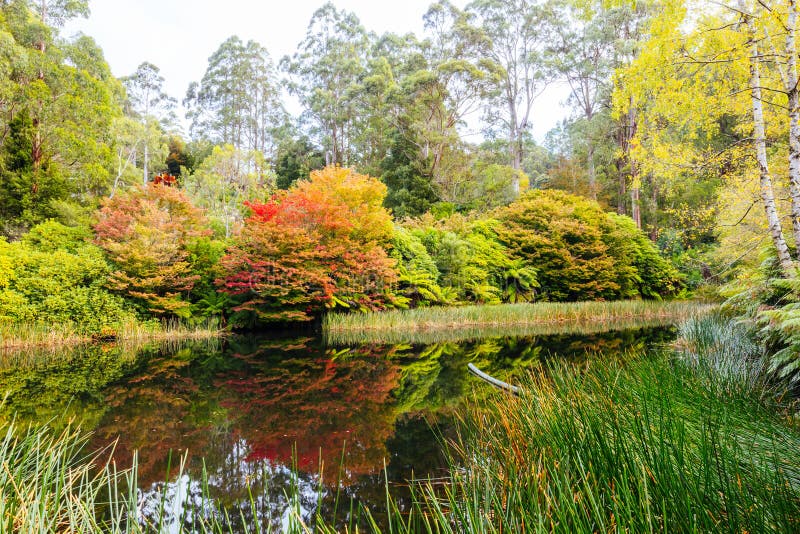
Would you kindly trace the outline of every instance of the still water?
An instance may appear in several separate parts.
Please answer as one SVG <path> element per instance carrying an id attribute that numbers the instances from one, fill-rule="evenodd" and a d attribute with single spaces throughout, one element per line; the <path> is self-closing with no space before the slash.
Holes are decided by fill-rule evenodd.
<path id="1" fill-rule="evenodd" d="M 3 410 L 24 422 L 48 422 L 57 428 L 73 418 L 93 432 L 91 445 L 97 449 L 115 442 L 114 457 L 119 466 L 129 466 L 137 450 L 141 509 L 145 515 L 158 516 L 164 495 L 167 503 L 165 512 L 174 527 L 191 511 L 227 508 L 234 522 L 259 523 L 279 529 L 287 525 L 291 505 L 308 520 L 317 514 L 342 525 L 354 520 L 351 511 L 367 506 L 381 523 L 387 485 L 402 509 L 406 505 L 408 480 L 447 476 L 440 443 L 452 430 L 453 412 L 463 402 L 476 402 L 493 391 L 466 371 L 469 362 L 509 382 L 554 358 L 579 361 L 604 353 L 637 352 L 673 339 L 674 328 L 657 327 L 579 335 L 549 335 L 496 338 L 425 345 L 373 345 L 329 348 L 318 336 L 234 337 L 221 341 L 126 349 L 113 345 L 84 347 L 70 354 L 44 356 L 33 364 L 0 367 L 0 391 L 9 392 Z M 203 499 L 203 485 L 213 504 Z"/>

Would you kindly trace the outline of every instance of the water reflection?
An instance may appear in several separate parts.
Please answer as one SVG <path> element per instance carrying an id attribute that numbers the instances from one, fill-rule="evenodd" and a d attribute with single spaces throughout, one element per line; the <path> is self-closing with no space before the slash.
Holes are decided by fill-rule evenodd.
<path id="1" fill-rule="evenodd" d="M 54 427 L 64 422 L 57 414 L 80 416 L 95 433 L 91 444 L 98 448 L 118 439 L 115 454 L 118 464 L 128 465 L 137 450 L 143 514 L 158 518 L 161 496 L 167 494 L 171 529 L 190 525 L 193 516 L 209 516 L 224 507 L 234 521 L 283 528 L 296 514 L 308 521 L 316 512 L 345 524 L 353 501 L 378 511 L 385 502 L 384 468 L 401 507 L 406 503 L 402 484 L 413 477 L 442 476 L 444 466 L 435 433 L 447 431 L 452 410 L 466 398 L 489 394 L 491 390 L 466 372 L 470 362 L 508 382 L 553 358 L 577 361 L 594 352 L 642 351 L 651 344 L 668 341 L 674 334 L 671 328 L 651 328 L 579 335 L 495 338 L 466 342 L 445 342 L 424 346 L 400 345 L 367 345 L 344 348 L 328 348 L 316 337 L 297 337 L 289 339 L 231 338 L 223 346 L 198 343 L 177 347 L 149 347 L 132 354 L 113 347 L 89 347 L 70 355 L 22 367 L 0 369 L 0 390 L 9 391 L 4 414 L 17 413 L 19 418 L 39 422 L 53 418 Z M 212 503 L 202 500 L 202 488 L 206 483 Z M 291 503 L 289 488 L 295 488 L 299 500 Z M 178 458 L 187 458 L 182 470 Z"/>

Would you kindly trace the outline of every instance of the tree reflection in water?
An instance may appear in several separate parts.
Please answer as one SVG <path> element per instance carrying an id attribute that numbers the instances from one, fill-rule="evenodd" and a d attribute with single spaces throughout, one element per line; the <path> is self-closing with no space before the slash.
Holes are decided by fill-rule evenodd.
<path id="1" fill-rule="evenodd" d="M 466 399 L 476 399 L 492 392 L 466 372 L 469 361 L 497 376 L 510 381 L 553 357 L 578 361 L 588 354 L 644 350 L 650 343 L 671 340 L 673 329 L 661 328 L 575 336 L 542 336 L 534 338 L 495 338 L 462 343 L 450 342 L 427 346 L 390 346 L 372 345 L 342 349 L 327 348 L 318 338 L 266 339 L 231 338 L 223 347 L 200 344 L 146 350 L 135 356 L 96 351 L 27 368 L 0 370 L 0 388 L 12 391 L 4 410 L 17 412 L 20 419 L 40 420 L 42 414 L 84 412 L 86 425 L 94 428 L 93 446 L 100 447 L 118 439 L 114 454 L 118 465 L 128 465 L 137 450 L 143 514 L 158 518 L 161 496 L 167 494 L 172 527 L 177 530 L 181 515 L 211 514 L 225 508 L 233 521 L 285 527 L 292 508 L 308 520 L 317 513 L 345 522 L 352 503 L 378 510 L 385 504 L 384 468 L 401 507 L 408 505 L 403 483 L 413 477 L 442 476 L 443 461 L 435 432 L 447 430 L 453 408 Z M 204 502 L 201 493 L 205 483 L 212 502 Z M 286 495 L 297 494 L 295 503 Z"/>

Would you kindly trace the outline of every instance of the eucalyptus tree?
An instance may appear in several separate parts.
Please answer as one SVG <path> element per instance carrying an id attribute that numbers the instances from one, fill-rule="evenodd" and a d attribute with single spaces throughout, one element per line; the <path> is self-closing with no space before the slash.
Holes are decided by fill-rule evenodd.
<path id="1" fill-rule="evenodd" d="M 509 164 L 518 171 L 524 157 L 524 138 L 532 126 L 531 117 L 534 103 L 553 77 L 544 53 L 550 34 L 548 27 L 551 23 L 548 10 L 534 0 L 477 0 L 468 5 L 467 11 L 477 16 L 477 23 L 486 36 L 486 46 L 481 51 L 491 62 L 492 81 L 491 90 L 487 96 L 486 116 L 490 125 L 505 132 L 508 140 L 509 154 Z M 519 182 L 515 178 L 514 189 L 519 193 Z"/>
<path id="2" fill-rule="evenodd" d="M 142 136 L 138 141 L 142 146 L 143 162 L 142 166 L 143 174 L 143 184 L 147 184 L 149 180 L 149 162 L 151 149 L 160 146 L 160 131 L 156 123 L 174 110 L 176 100 L 163 91 L 164 79 L 158 67 L 148 62 L 143 62 L 133 74 L 122 79 L 127 91 L 129 114 L 140 119 L 143 125 Z"/>
<path id="3" fill-rule="evenodd" d="M 89 13 L 89 4 L 88 0 L 27 0 L 22 4 L 27 4 L 28 8 L 37 15 L 44 27 L 49 30 L 53 28 L 60 28 L 68 21 L 77 17 L 88 17 Z M 45 37 L 46 32 L 41 32 L 39 37 L 36 41 L 37 48 L 43 53 L 45 52 L 49 39 Z M 44 74 L 40 71 L 40 77 Z"/>
<path id="4" fill-rule="evenodd" d="M 356 139 L 359 133 L 359 115 L 352 94 L 358 90 L 359 82 L 365 73 L 371 36 L 365 30 L 355 14 L 342 10 L 337 10 L 329 1 L 313 14 L 304 39 L 298 46 L 298 51 L 292 56 L 284 57 L 281 62 L 282 69 L 289 75 L 288 86 L 290 92 L 298 97 L 305 108 L 301 119 L 310 126 L 310 133 L 324 150 L 327 163 L 352 164 L 358 160 L 358 149 Z"/>
<path id="5" fill-rule="evenodd" d="M 88 0 L 28 0 L 27 2 L 31 10 L 35 12 L 43 23 L 52 27 L 61 27 L 69 20 L 79 16 L 84 17 L 88 17 L 89 13 L 89 4 Z"/>
<path id="6" fill-rule="evenodd" d="M 595 151 L 608 125 L 606 120 L 598 132 L 595 122 L 598 114 L 610 111 L 610 106 L 614 71 L 619 66 L 618 49 L 622 35 L 621 26 L 635 13 L 629 6 L 608 7 L 602 1 L 578 4 L 570 2 L 552 2 L 551 7 L 553 14 L 551 18 L 552 37 L 547 48 L 550 53 L 550 61 L 559 78 L 566 83 L 569 89 L 569 102 L 577 112 L 579 118 L 587 124 L 583 127 L 589 194 L 596 199 L 598 190 Z"/>
<path id="7" fill-rule="evenodd" d="M 108 189 L 113 164 L 110 147 L 114 143 L 109 131 L 114 118 L 120 114 L 121 86 L 111 74 L 99 48 L 89 37 L 82 37 L 72 42 L 57 41 L 55 29 L 45 24 L 25 1 L 3 3 L 0 7 L 0 69 L 3 75 L 0 81 L 0 172 L 0 217 L 5 218 L 6 227 L 23 227 L 48 217 L 57 217 L 61 210 L 88 207 L 97 195 Z M 49 18 L 54 24 L 61 19 Z"/>
<path id="8" fill-rule="evenodd" d="M 488 45 L 485 35 L 471 24 L 470 15 L 446 0 L 432 4 L 424 17 L 425 37 L 419 44 L 419 58 L 414 60 L 419 66 L 402 79 L 400 87 L 397 123 L 407 145 L 416 147 L 415 163 L 420 174 L 428 178 L 439 191 L 442 200 L 453 201 L 455 193 L 467 178 L 465 171 L 468 167 L 459 128 L 466 128 L 468 119 L 480 110 L 482 100 L 489 89 L 490 69 L 482 58 Z"/>
<path id="9" fill-rule="evenodd" d="M 271 57 L 266 48 L 254 41 L 243 42 L 240 38 L 234 36 L 225 40 L 209 59 L 206 71 L 201 81 L 191 83 L 183 103 L 189 110 L 187 116 L 191 121 L 191 133 L 196 136 L 203 137 L 215 143 L 230 144 L 241 150 L 256 150 L 268 155 L 275 149 L 277 131 L 286 123 L 286 113 L 281 101 L 278 75 Z"/>

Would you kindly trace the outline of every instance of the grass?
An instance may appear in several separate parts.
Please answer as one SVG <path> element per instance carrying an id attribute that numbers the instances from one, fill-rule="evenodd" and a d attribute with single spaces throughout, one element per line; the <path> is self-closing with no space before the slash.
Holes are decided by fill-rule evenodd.
<path id="1" fill-rule="evenodd" d="M 667 355 L 616 361 L 595 361 L 580 369 L 560 364 L 522 384 L 524 391 L 520 398 L 500 393 L 486 404 L 475 406 L 461 418 L 460 435 L 450 446 L 452 479 L 445 486 L 418 482 L 411 514 L 394 511 L 392 532 L 481 533 L 520 532 L 800 532 L 800 431 L 758 400 L 718 388 L 705 375 Z"/>
<path id="2" fill-rule="evenodd" d="M 161 323 L 154 321 L 142 322 L 134 320 L 129 320 L 104 333 L 94 334 L 87 333 L 69 324 L 46 325 L 39 323 L 14 324 L 8 325 L 0 324 L 0 356 L 35 349 L 47 349 L 58 350 L 67 347 L 96 342 L 112 342 L 138 344 L 148 341 L 161 341 L 199 339 L 207 339 L 221 336 L 222 332 L 216 324 L 212 322 L 195 326 L 188 326 L 180 322 Z"/>
<path id="3" fill-rule="evenodd" d="M 673 324 L 710 310 L 710 305 L 684 301 L 659 302 L 653 301 L 618 301 L 614 302 L 545 303 L 423 308 L 359 314 L 329 314 L 324 319 L 324 335 L 330 344 L 343 345 L 358 343 L 431 343 L 445 341 L 460 341 L 489 337 L 516 335 L 567 334 L 586 334 L 604 331 Z"/>
<path id="4" fill-rule="evenodd" d="M 185 532 L 219 534 L 233 534 L 232 520 L 244 520 L 244 516 L 232 516 L 216 505 L 203 480 L 203 494 L 198 508 L 187 507 L 180 518 L 172 517 L 168 512 L 171 497 L 165 489 L 153 510 L 144 511 L 141 492 L 137 488 L 136 456 L 132 468 L 120 469 L 111 461 L 111 449 L 87 453 L 85 449 L 89 435 L 71 424 L 62 433 L 53 433 L 47 426 L 20 428 L 12 421 L 0 422 L 0 515 L 0 532 L 21 534 L 60 533 L 72 532 L 86 534 L 144 534 L 160 532 Z M 303 524 L 299 502 L 294 502 L 287 512 L 293 532 L 311 532 Z M 268 525 L 248 525 L 246 532 L 269 533 L 273 528 Z M 183 476 L 185 464 L 181 461 L 177 479 Z M 251 506 L 256 509 L 256 501 L 251 499 Z"/>

